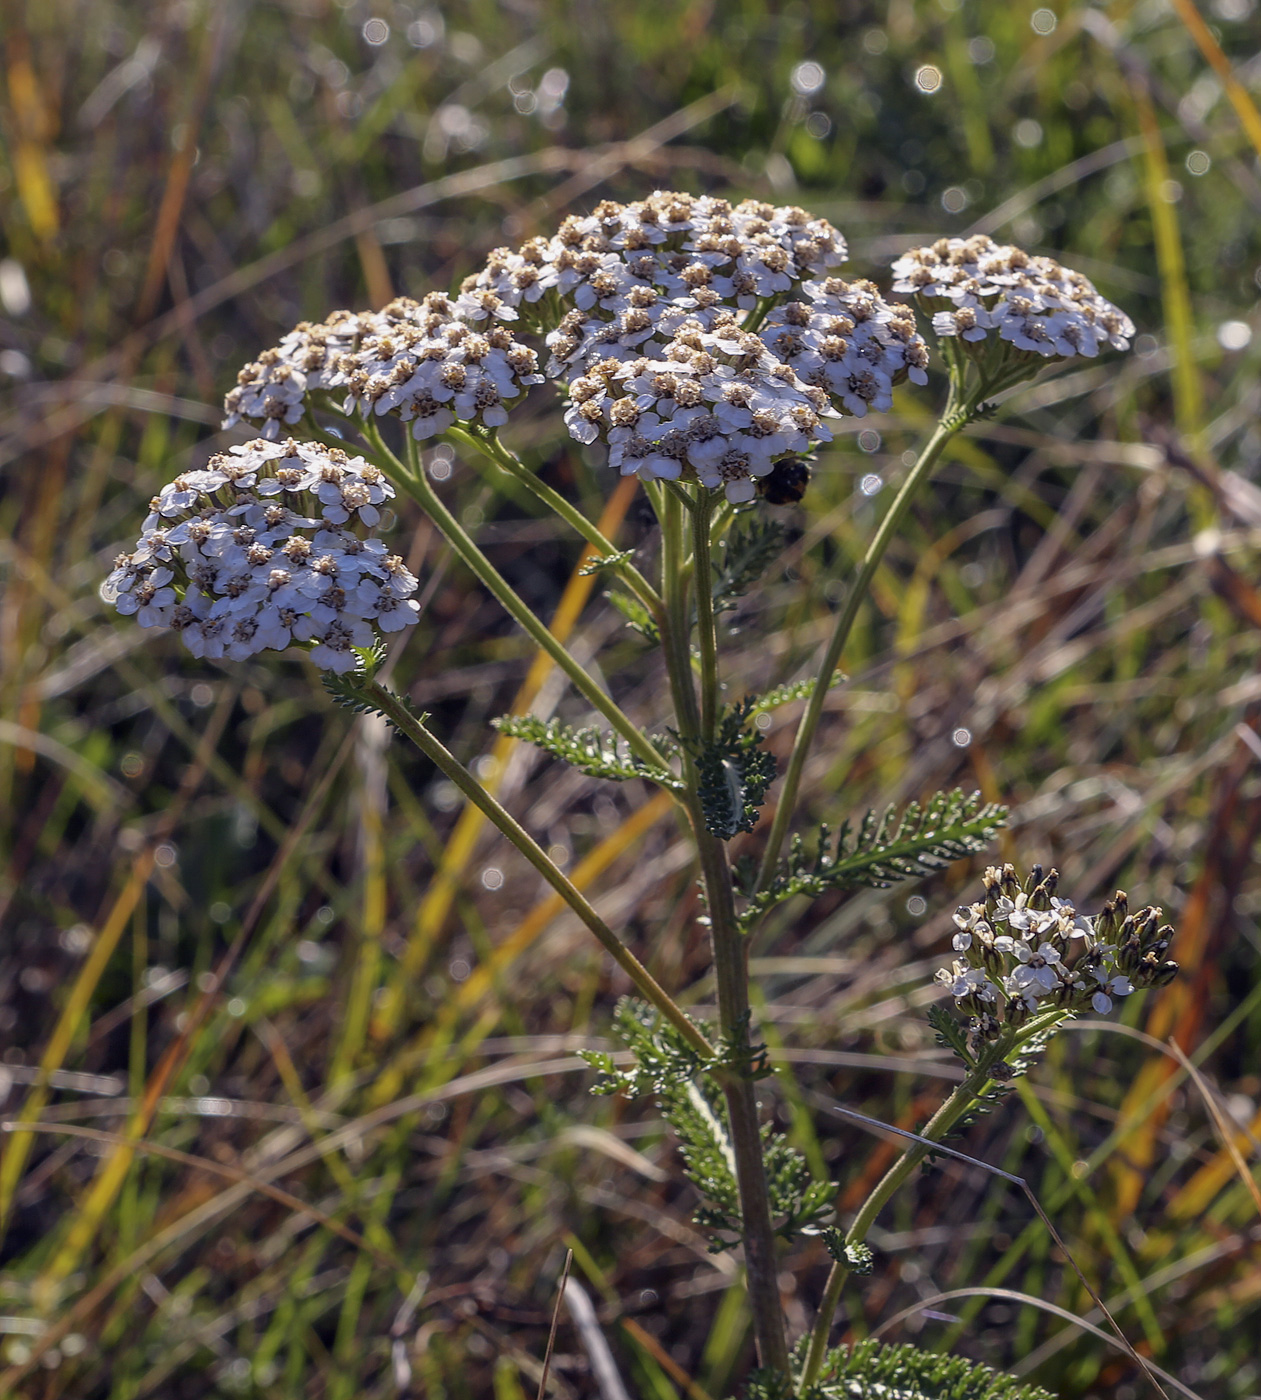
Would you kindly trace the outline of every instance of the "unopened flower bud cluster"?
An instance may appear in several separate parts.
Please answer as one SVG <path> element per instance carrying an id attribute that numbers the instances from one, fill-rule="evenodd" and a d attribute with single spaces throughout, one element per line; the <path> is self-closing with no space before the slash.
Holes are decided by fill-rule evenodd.
<path id="1" fill-rule="evenodd" d="M 1066 268 L 1050 257 L 1031 255 L 1014 246 L 998 244 L 984 234 L 966 238 L 943 238 L 928 247 L 915 248 L 893 262 L 893 291 L 917 294 L 932 315 L 933 330 L 940 336 L 959 339 L 965 349 L 994 338 L 1010 343 L 1015 349 L 1043 358 L 1095 357 L 1103 347 L 1127 350 L 1136 328 L 1127 316 L 1100 295 L 1086 276 Z"/>
<path id="2" fill-rule="evenodd" d="M 1111 1012 L 1116 1001 L 1138 990 L 1172 980 L 1178 966 L 1165 957 L 1174 930 L 1161 922 L 1161 909 L 1150 907 L 1131 915 L 1126 895 L 1120 892 L 1092 919 L 1078 913 L 1070 901 L 1056 897 L 1058 874 L 1053 870 L 1044 877 L 1038 866 L 1022 884 L 1011 864 L 985 870 L 985 900 L 957 909 L 952 947 L 959 956 L 935 978 L 948 989 L 958 1008 L 972 1018 L 973 1037 L 980 1041 L 996 1040 L 1005 1026 L 1019 1026 L 1037 1012 L 1060 1008 L 1079 1013 L 1091 1010 L 1103 1016 Z"/>
<path id="3" fill-rule="evenodd" d="M 396 632 L 417 620 L 416 577 L 371 533 L 394 489 L 374 465 L 339 450 L 308 443 L 256 441 L 212 457 L 205 468 L 178 476 L 155 497 L 135 550 L 119 556 L 100 590 L 103 599 L 144 626 L 178 629 L 186 647 L 196 656 L 242 660 L 266 649 L 305 648 L 320 668 L 345 673 L 359 664 L 354 649 L 374 645 L 380 633 Z"/>

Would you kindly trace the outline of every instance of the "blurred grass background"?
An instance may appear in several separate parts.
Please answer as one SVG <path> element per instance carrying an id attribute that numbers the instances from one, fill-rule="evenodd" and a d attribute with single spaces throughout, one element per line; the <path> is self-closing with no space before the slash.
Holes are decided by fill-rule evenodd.
<path id="1" fill-rule="evenodd" d="M 1066 257 L 1139 322 L 1136 350 L 1039 383 L 956 445 L 878 579 L 875 607 L 853 641 L 806 795 L 817 819 L 962 783 L 1015 808 L 995 856 L 1058 865 L 1068 895 L 1093 909 L 1118 885 L 1170 912 L 1185 976 L 1106 1026 L 1082 1023 L 1061 1036 L 1029 1083 L 958 1145 L 1028 1180 L 1133 1341 L 1203 1397 L 1260 1396 L 1261 883 L 1253 859 L 1261 816 L 1260 326 L 1261 20 L 1253 0 L 1038 5 L 981 0 L 485 3 L 9 0 L 1 26 L 0 301 L 0 1088 L 5 1112 L 46 1126 L 3 1141 L 0 1393 L 34 1397 L 533 1396 L 565 1249 L 633 1394 L 721 1398 L 750 1365 L 751 1338 L 730 1258 L 705 1254 L 672 1151 L 649 1106 L 591 1098 L 574 1047 L 600 1039 L 621 986 L 604 958 L 504 845 L 459 814 L 455 793 L 374 724 L 329 708 L 313 672 L 285 659 L 215 667 L 103 610 L 95 589 L 161 483 L 224 446 L 217 403 L 241 365 L 299 320 L 453 283 L 494 246 L 553 228 L 561 212 L 668 186 L 802 203 L 847 233 L 854 275 L 877 275 L 903 246 L 975 228 Z M 853 1208 L 894 1150 L 825 1112 L 831 1099 L 902 1126 L 923 1121 L 953 1074 L 921 1018 L 955 904 L 976 889 L 980 859 L 927 882 L 782 912 L 753 948 L 766 1035 L 786 1067 L 767 1095 L 786 1127 Z M 421 521 L 400 520 L 426 608 L 393 673 L 689 1006 L 707 1004 L 707 958 L 681 834 L 647 791 L 599 786 L 494 739 L 487 720 L 532 696 L 542 712 L 582 713 Z M 1064 1396 L 1138 1397 L 1145 1383 L 1116 1348 L 1012 1296 L 937 1294 L 1004 1287 L 1100 1319 L 1020 1192 L 955 1162 L 921 1176 L 880 1221 L 877 1273 L 849 1295 L 844 1334 L 913 1338 L 1021 1371 Z M 733 619 L 732 687 L 764 687 L 804 671 L 885 491 L 944 396 L 938 381 L 880 420 L 847 423 L 791 524 L 790 555 Z M 461 465 L 445 488 L 506 573 L 647 722 L 660 722 L 661 677 L 576 567 L 579 550 L 558 526 Z M 566 440 L 555 412 L 530 408 L 513 433 L 528 460 L 631 544 L 652 545 L 643 505 Z M 827 1271 L 819 1245 L 786 1256 L 782 1287 L 802 1327 Z M 597 1395 L 582 1337 L 562 1321 L 552 1393 Z M 796 715 L 788 709 L 767 740 L 786 752 Z M 1198 1083 L 1170 1055 L 1169 1036 L 1196 1059 Z"/>

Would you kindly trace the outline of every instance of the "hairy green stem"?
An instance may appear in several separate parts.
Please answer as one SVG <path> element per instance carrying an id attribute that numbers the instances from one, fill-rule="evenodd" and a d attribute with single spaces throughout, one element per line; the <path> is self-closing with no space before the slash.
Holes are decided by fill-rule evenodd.
<path id="1" fill-rule="evenodd" d="M 947 408 L 884 516 L 870 544 L 833 629 L 819 668 L 816 683 L 801 719 L 783 781 L 759 872 L 757 888 L 761 892 L 771 884 L 792 817 L 804 766 L 819 723 L 831 681 L 872 580 L 895 533 L 905 517 L 915 495 L 932 470 L 949 440 L 976 415 L 977 404 L 974 398 L 958 401 L 953 390 Z"/>
<path id="2" fill-rule="evenodd" d="M 700 713 L 696 694 L 690 648 L 689 580 L 691 572 L 686 556 L 685 510 L 675 494 L 667 490 L 660 493 L 653 503 L 658 507 L 662 534 L 661 557 L 661 592 L 664 601 L 662 639 L 669 682 L 680 734 L 689 739 L 697 738 L 700 730 Z"/>
<path id="3" fill-rule="evenodd" d="M 748 1063 L 749 1013 L 747 945 L 737 925 L 731 873 L 724 844 L 708 831 L 696 792 L 697 772 L 685 745 L 685 773 L 689 794 L 688 805 L 697 848 L 709 919 L 720 1033 L 724 1048 L 737 1062 L 719 1074 L 727 1109 L 740 1206 L 748 1292 L 760 1363 L 788 1374 L 789 1359 L 778 1281 L 774 1234 L 754 1084 Z M 665 603 L 662 641 L 680 735 L 692 744 L 710 736 L 717 703 L 716 635 L 714 629 L 709 558 L 710 505 L 707 492 L 697 501 L 681 502 L 669 488 L 659 495 L 662 532 L 662 592 Z M 696 583 L 703 698 L 698 706 L 691 656 L 690 636 L 689 579 Z M 685 506 L 691 509 L 695 554 L 690 571 L 686 565 Z"/>
<path id="4" fill-rule="evenodd" d="M 707 1059 L 713 1058 L 715 1048 L 601 918 L 579 889 L 567 878 L 528 833 L 400 700 L 374 680 L 359 688 L 366 701 L 391 721 L 512 843 L 583 922 L 631 980 L 637 989 L 678 1031 L 697 1054 Z"/>
<path id="5" fill-rule="evenodd" d="M 553 660 L 590 704 L 603 715 L 628 744 L 632 752 L 643 761 L 659 768 L 669 766 L 654 745 L 603 690 L 494 568 L 488 559 L 443 503 L 426 478 L 412 438 L 408 435 L 410 470 L 393 455 L 375 431 L 375 424 L 365 429 L 378 454 L 392 463 L 388 474 L 411 495 L 436 524 L 455 552 L 537 645 Z"/>
<path id="6" fill-rule="evenodd" d="M 701 663 L 701 737 L 707 741 L 713 739 L 719 702 L 717 658 L 717 641 L 713 603 L 713 582 L 710 552 L 712 501 L 708 488 L 700 485 L 695 507 L 692 514 L 694 575 L 696 601 L 697 633 Z"/>

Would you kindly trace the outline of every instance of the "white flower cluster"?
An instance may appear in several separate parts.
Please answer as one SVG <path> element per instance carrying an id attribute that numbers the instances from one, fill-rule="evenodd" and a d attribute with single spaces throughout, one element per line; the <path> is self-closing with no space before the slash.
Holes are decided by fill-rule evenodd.
<path id="1" fill-rule="evenodd" d="M 309 647 L 311 659 L 323 669 L 345 673 L 358 665 L 354 648 L 374 645 L 378 632 L 395 632 L 415 622 L 417 580 L 375 535 L 356 533 L 352 526 L 373 527 L 380 521 L 380 505 L 395 495 L 393 488 L 373 464 L 312 443 L 257 441 L 211 458 L 205 469 L 186 473 L 165 486 L 153 502 L 135 551 L 120 555 L 100 590 L 102 599 L 146 627 L 174 627 L 194 656 L 240 660 L 267 649 L 282 651 L 294 644 Z"/>
<path id="2" fill-rule="evenodd" d="M 831 439 L 823 417 L 889 409 L 893 386 L 907 378 L 926 383 L 927 350 L 907 307 L 884 302 L 874 285 L 828 275 L 846 259 L 845 241 L 829 223 L 798 208 L 661 191 L 631 204 L 604 201 L 589 215 L 567 217 L 553 238 L 532 238 L 515 251 L 497 248 L 453 298 L 434 292 L 419 302 L 400 297 L 378 313 L 338 313 L 320 326 L 305 323 L 243 371 L 225 403 L 225 427 L 249 418 L 272 440 L 305 413 L 311 391 L 340 395 L 342 411 L 366 417 L 395 414 L 423 441 L 460 423 L 498 429 L 526 389 L 542 381 L 535 352 L 515 336 L 523 329 L 546 335 L 549 375 L 569 382 L 568 426 L 578 441 L 608 443 L 611 463 L 625 474 L 697 480 L 738 502 L 750 500 L 777 460 Z"/>
<path id="3" fill-rule="evenodd" d="M 340 355 L 330 387 L 346 389 L 344 411 L 372 415 L 392 413 L 411 424 L 412 435 L 420 440 L 438 435 L 458 421 L 496 429 L 508 421 L 508 409 L 531 385 L 542 383 L 535 351 L 515 339 L 505 323 L 518 318 L 514 308 L 491 294 L 478 298 L 463 296 L 453 303 L 443 294 L 431 293 L 420 303 L 399 297 L 372 320 L 372 326 L 355 348 Z"/>
<path id="4" fill-rule="evenodd" d="M 1078 1012 L 1091 1009 L 1103 1016 L 1112 1010 L 1116 999 L 1172 978 L 1177 965 L 1163 960 L 1173 929 L 1159 926 L 1160 910 L 1148 908 L 1135 917 L 1128 914 L 1126 895 L 1119 893 L 1094 920 L 1078 914 L 1071 902 L 1054 896 L 1058 875 L 1052 870 L 1044 880 L 1038 866 L 1023 888 L 1010 865 L 985 871 L 986 900 L 956 910 L 953 949 L 959 956 L 935 978 L 983 1030 L 982 1038 L 994 1039 L 1002 1023 L 1019 1025 L 1037 1010 L 1063 1007 Z"/>
<path id="5" fill-rule="evenodd" d="M 506 424 L 508 408 L 532 385 L 543 382 L 534 350 L 517 341 L 504 323 L 517 319 L 516 310 L 491 294 L 462 296 L 454 302 L 442 293 L 431 293 L 419 302 L 401 296 L 376 313 L 338 313 L 320 326 L 303 323 L 257 361 L 245 367 L 225 401 L 225 428 L 244 418 L 263 422 L 263 437 L 278 438 L 282 423 L 295 423 L 304 413 L 307 393 L 317 390 L 343 395 L 342 410 L 370 416 L 391 413 L 410 423 L 414 437 L 422 440 L 439 434 L 458 421 L 493 428 Z"/>
<path id="6" fill-rule="evenodd" d="M 984 341 L 992 332 L 1021 351 L 1046 358 L 1098 355 L 1100 348 L 1128 349 L 1136 327 L 1122 311 L 1099 295 L 1089 279 L 1048 257 L 1031 255 L 1014 246 L 997 244 L 985 234 L 967 238 L 943 238 L 928 247 L 915 248 L 893 262 L 894 291 L 918 294 L 933 313 L 933 326 L 938 335 L 958 338 L 965 346 Z"/>
<path id="7" fill-rule="evenodd" d="M 583 443 L 602 437 L 610 444 L 610 463 L 626 475 L 638 474 L 642 479 L 693 477 L 712 489 L 724 488 L 728 501 L 743 502 L 753 499 L 756 479 L 769 475 L 776 459 L 832 437 L 823 417 L 838 416 L 824 391 L 802 383 L 792 369 L 774 356 L 756 334 L 742 330 L 729 310 L 708 324 L 692 317 L 684 320 L 657 356 L 600 360 L 572 382 L 566 420 L 572 435 Z"/>
<path id="8" fill-rule="evenodd" d="M 552 355 L 547 368 L 549 375 L 566 378 L 608 358 L 656 357 L 684 320 L 698 320 L 708 328 L 720 315 L 754 309 L 761 300 L 788 294 L 807 279 L 842 264 L 847 254 L 844 240 L 826 220 L 813 219 L 801 209 L 746 201 L 734 207 L 723 200 L 659 191 L 647 200 L 624 206 L 606 201 L 588 218 L 569 217 L 544 253 L 556 291 L 573 308 L 547 339 Z"/>
<path id="9" fill-rule="evenodd" d="M 266 439 L 278 439 L 282 426 L 298 422 L 303 417 L 307 393 L 332 387 L 339 357 L 354 346 L 371 317 L 338 310 L 321 323 L 301 322 L 274 347 L 240 369 L 236 386 L 225 396 L 223 428 L 230 428 L 243 419 L 261 424 L 261 432 Z"/>
<path id="10" fill-rule="evenodd" d="M 589 215 L 566 217 L 555 237 L 531 239 L 518 250 L 495 249 L 482 272 L 466 280 L 456 306 L 462 315 L 483 300 L 528 312 L 550 292 L 581 314 L 567 320 L 566 331 L 555 340 L 552 373 L 560 373 L 580 359 L 607 359 L 611 352 L 598 348 L 628 337 L 638 346 L 653 335 L 666 341 L 683 318 L 724 306 L 749 310 L 762 298 L 786 292 L 809 277 L 840 265 L 846 258 L 845 242 L 830 224 L 794 207 L 776 207 L 751 199 L 734 206 L 722 199 L 658 190 L 646 199 L 625 205 L 605 200 Z"/>
<path id="11" fill-rule="evenodd" d="M 917 332 L 913 313 L 907 306 L 883 301 L 875 284 L 864 280 L 848 283 L 837 276 L 807 282 L 800 288 L 806 299 L 782 303 L 770 312 L 760 334 L 777 358 L 790 365 L 804 383 L 823 389 L 845 412 L 863 418 L 869 409 L 884 413 L 892 407 L 892 388 L 906 379 L 921 385 L 927 382 L 928 347 Z"/>

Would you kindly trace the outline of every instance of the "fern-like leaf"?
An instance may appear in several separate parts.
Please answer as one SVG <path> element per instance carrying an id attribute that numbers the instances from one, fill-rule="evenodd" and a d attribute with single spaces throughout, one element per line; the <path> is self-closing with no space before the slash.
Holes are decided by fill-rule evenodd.
<path id="1" fill-rule="evenodd" d="M 808 699 L 812 696 L 817 686 L 817 677 L 812 677 L 805 680 L 781 685 L 753 698 L 749 714 L 754 717 L 760 714 L 769 712 L 783 705 L 797 700 Z M 828 685 L 829 689 L 846 681 L 848 677 L 838 670 L 833 673 Z"/>
<path id="2" fill-rule="evenodd" d="M 739 598 L 748 592 L 782 550 L 785 534 L 782 526 L 754 512 L 737 516 L 723 543 L 721 559 L 716 562 L 713 583 L 713 608 L 715 615 L 735 608 Z"/>
<path id="3" fill-rule="evenodd" d="M 363 688 L 374 676 L 384 658 L 384 649 L 379 645 L 372 649 L 359 650 L 361 666 L 354 672 L 343 674 L 324 672 L 321 677 L 324 690 L 336 704 L 354 714 L 379 714 L 390 722 L 395 722 L 374 704 Z M 428 723 L 429 714 L 418 709 L 404 694 L 394 693 L 392 698 L 420 724 Z"/>
<path id="4" fill-rule="evenodd" d="M 833 845 L 829 828 L 821 827 L 815 854 L 810 857 L 800 836 L 794 838 L 788 855 L 771 884 L 765 890 L 752 896 L 741 920 L 747 925 L 776 904 L 797 894 L 814 898 L 826 892 L 864 886 L 884 889 L 896 881 L 929 873 L 983 848 L 1007 819 L 1007 809 L 999 804 L 982 803 L 980 793 L 966 795 L 958 789 L 937 794 L 925 804 L 911 802 L 900 816 L 892 805 L 882 813 L 868 812 L 853 830 L 846 822 Z"/>
<path id="5" fill-rule="evenodd" d="M 648 641 L 657 645 L 660 641 L 660 631 L 648 610 L 635 596 L 618 592 L 609 592 L 604 595 L 608 600 L 622 615 L 630 627 L 641 634 Z"/>
<path id="6" fill-rule="evenodd" d="M 586 1050 L 578 1052 L 601 1076 L 591 1092 L 608 1095 L 620 1092 L 634 1098 L 649 1093 L 666 1094 L 675 1086 L 690 1080 L 702 1071 L 704 1063 L 678 1031 L 661 1017 L 653 1007 L 635 998 L 622 996 L 614 1008 L 614 1029 L 635 1058 L 630 1070 L 619 1069 L 610 1055 Z"/>
<path id="7" fill-rule="evenodd" d="M 675 1082 L 658 1091 L 658 1104 L 677 1136 L 685 1173 L 703 1198 L 693 1215 L 693 1222 L 709 1235 L 709 1252 L 718 1254 L 739 1244 L 741 1233 L 741 1216 L 733 1150 L 730 1143 L 729 1122 L 721 1093 L 712 1077 L 702 1076 L 699 1081 Z"/>
<path id="8" fill-rule="evenodd" d="M 594 728 L 574 728 L 555 720 L 545 721 L 531 715 L 507 715 L 491 720 L 492 725 L 502 733 L 531 743 L 591 776 L 620 782 L 636 778 L 646 778 L 672 790 L 682 789 L 682 781 L 667 769 L 653 766 L 623 752 L 616 735 L 602 732 Z"/>
<path id="9" fill-rule="evenodd" d="M 801 1235 L 817 1235 L 824 1232 L 826 1219 L 833 1216 L 837 1189 L 836 1183 L 813 1179 L 803 1154 L 790 1146 L 783 1135 L 770 1133 L 769 1125 L 764 1125 L 762 1132 L 764 1144 L 763 1153 L 771 1210 L 777 1234 L 789 1240 Z"/>
<path id="10" fill-rule="evenodd" d="M 634 554 L 632 549 L 590 559 L 578 569 L 578 574 L 584 577 L 596 575 L 605 572 L 619 570 L 623 564 L 629 562 Z"/>
<path id="11" fill-rule="evenodd" d="M 742 1400 L 787 1400 L 797 1394 L 801 1400 L 1055 1400 L 1050 1392 L 966 1359 L 929 1352 L 911 1344 L 890 1346 L 871 1339 L 829 1352 L 817 1383 L 798 1393 L 791 1379 L 780 1371 L 758 1370 L 751 1374 L 742 1393 Z M 804 1342 L 795 1355 L 798 1368 L 804 1359 Z"/>
<path id="12" fill-rule="evenodd" d="M 975 1065 L 975 1058 L 969 1046 L 965 1029 L 957 1017 L 944 1007 L 935 1004 L 927 1009 L 926 1016 L 934 1032 L 938 1044 L 953 1051 L 969 1070 Z"/>
<path id="13" fill-rule="evenodd" d="M 774 757 L 761 748 L 762 734 L 746 725 L 755 704 L 751 696 L 741 702 L 723 709 L 712 741 L 691 747 L 699 778 L 697 790 L 708 831 L 719 838 L 727 841 L 739 832 L 753 830 L 765 795 L 777 772 Z"/>

